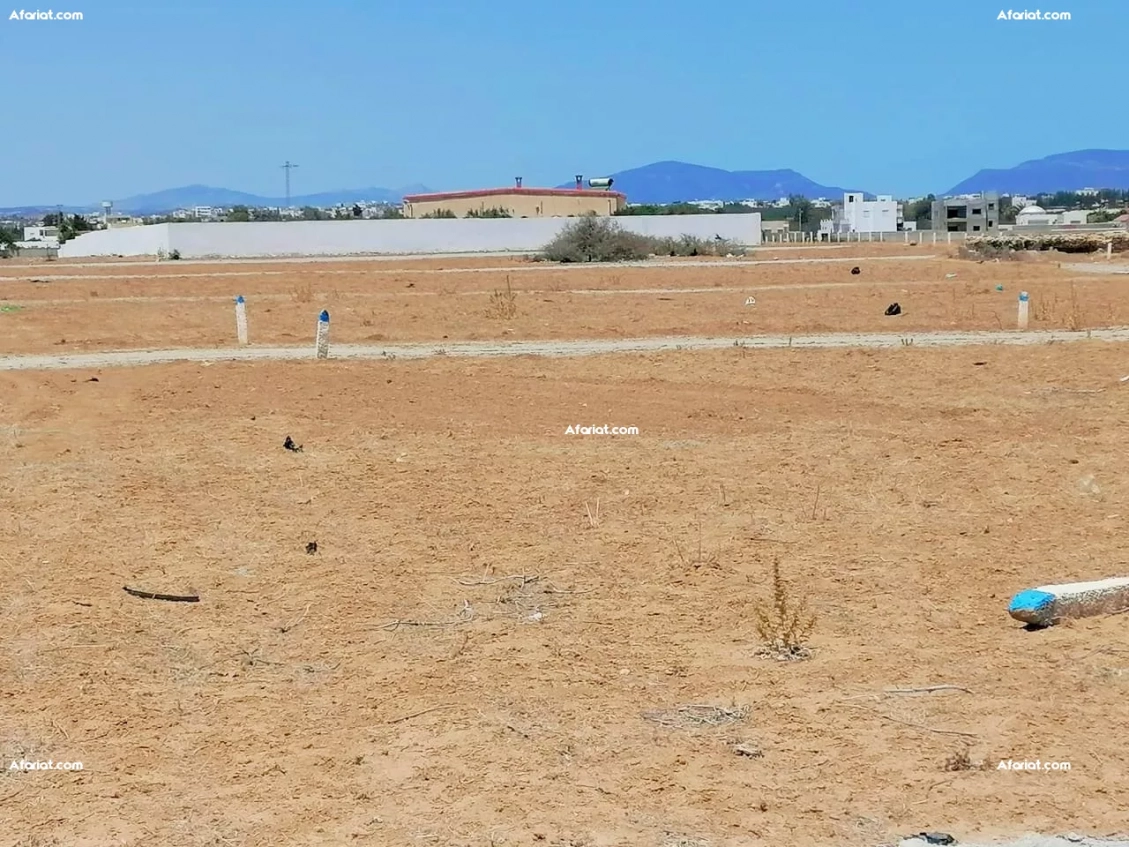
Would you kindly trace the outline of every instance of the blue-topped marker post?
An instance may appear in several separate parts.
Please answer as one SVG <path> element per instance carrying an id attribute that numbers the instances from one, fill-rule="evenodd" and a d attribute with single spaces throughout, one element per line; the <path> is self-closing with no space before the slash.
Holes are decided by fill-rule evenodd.
<path id="1" fill-rule="evenodd" d="M 1010 617 L 1031 626 L 1046 627 L 1065 619 L 1078 618 L 1115 613 L 1129 610 L 1129 576 L 1096 581 L 1043 586 L 1022 591 L 1013 597 L 1008 609 Z"/>
<path id="2" fill-rule="evenodd" d="M 1029 312 L 1029 297 L 1028 292 L 1024 291 L 1019 293 L 1018 312 L 1018 319 L 1017 323 L 1019 331 L 1028 329 Z"/>
<path id="3" fill-rule="evenodd" d="M 243 346 L 248 344 L 248 329 L 245 299 L 240 295 L 235 298 L 235 312 L 238 343 Z"/>
<path id="4" fill-rule="evenodd" d="M 318 319 L 315 350 L 317 358 L 322 359 L 328 358 L 329 344 L 329 314 L 327 310 L 323 310 L 320 314 Z"/>

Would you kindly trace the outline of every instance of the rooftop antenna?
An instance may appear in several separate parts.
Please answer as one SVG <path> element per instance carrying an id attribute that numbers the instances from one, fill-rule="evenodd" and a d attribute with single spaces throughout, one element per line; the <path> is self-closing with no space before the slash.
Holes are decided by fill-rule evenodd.
<path id="1" fill-rule="evenodd" d="M 286 208 L 291 208 L 291 198 L 290 177 L 290 173 L 292 169 L 299 167 L 299 165 L 293 164 L 288 160 L 280 167 L 286 170 L 285 183 Z"/>

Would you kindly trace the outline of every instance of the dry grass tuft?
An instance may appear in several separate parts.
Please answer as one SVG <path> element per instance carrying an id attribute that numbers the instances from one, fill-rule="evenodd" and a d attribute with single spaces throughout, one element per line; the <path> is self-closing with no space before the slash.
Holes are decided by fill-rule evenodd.
<path id="1" fill-rule="evenodd" d="M 490 302 L 486 312 L 486 317 L 508 320 L 514 318 L 518 314 L 517 303 L 517 294 L 512 289 L 509 275 L 506 275 L 506 290 L 495 290 L 490 296 Z"/>
<path id="2" fill-rule="evenodd" d="M 717 550 L 707 552 L 703 543 L 701 519 L 697 524 L 697 542 L 696 549 L 687 550 L 677 541 L 673 542 L 677 556 L 683 567 L 698 569 L 702 567 L 719 568 L 719 554 Z"/>
<path id="3" fill-rule="evenodd" d="M 954 752 L 945 759 L 942 765 L 943 770 L 947 772 L 959 772 L 977 770 L 983 769 L 985 763 L 978 761 L 972 761 L 969 749 L 965 747 Z"/>
<path id="4" fill-rule="evenodd" d="M 660 843 L 660 847 L 711 847 L 711 842 L 705 839 L 694 837 L 666 833 Z"/>
<path id="5" fill-rule="evenodd" d="M 781 574 L 779 559 L 774 559 L 772 572 L 773 588 L 773 600 L 770 608 L 760 604 L 754 606 L 755 624 L 758 635 L 764 643 L 756 653 L 783 661 L 791 661 L 809 658 L 812 653 L 807 641 L 815 627 L 817 617 L 808 613 L 805 599 L 794 601 Z"/>
<path id="6" fill-rule="evenodd" d="M 667 710 L 654 710 L 643 713 L 644 719 L 668 728 L 686 729 L 712 728 L 728 725 L 744 720 L 748 715 L 750 710 L 748 706 L 735 706 L 726 707 L 707 705 L 685 705 Z"/>
<path id="7" fill-rule="evenodd" d="M 596 498 L 594 510 L 587 500 L 584 505 L 589 528 L 598 528 L 601 522 L 600 503 L 600 499 Z"/>
<path id="8" fill-rule="evenodd" d="M 20 448 L 24 447 L 24 439 L 25 431 L 19 425 L 0 425 L 0 443 L 5 443 L 10 448 Z"/>

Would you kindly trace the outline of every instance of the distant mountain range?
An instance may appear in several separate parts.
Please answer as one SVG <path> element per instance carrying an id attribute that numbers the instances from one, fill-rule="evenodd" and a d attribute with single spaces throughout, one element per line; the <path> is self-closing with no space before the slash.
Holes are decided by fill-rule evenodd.
<path id="1" fill-rule="evenodd" d="M 593 178 L 611 176 L 614 181 L 613 190 L 624 192 L 631 203 L 660 204 L 696 200 L 738 201 L 749 199 L 773 200 L 796 194 L 812 199 L 821 197 L 841 199 L 843 192 L 860 190 L 818 184 L 794 170 L 732 171 L 674 161 L 665 161 L 611 174 L 592 174 Z M 559 187 L 573 187 L 574 182 Z"/>
<path id="2" fill-rule="evenodd" d="M 674 161 L 665 161 L 610 174 L 594 173 L 585 177 L 612 177 L 615 190 L 624 192 L 632 203 L 659 204 L 693 200 L 736 201 L 750 199 L 770 200 L 797 194 L 812 199 L 820 197 L 838 199 L 847 191 L 862 191 L 820 184 L 793 170 L 733 171 Z M 1095 187 L 1129 190 L 1129 151 L 1093 149 L 1057 154 L 1004 169 L 982 170 L 943 193 L 960 194 L 984 191 L 1031 195 Z M 167 213 L 177 209 L 198 206 L 230 207 L 235 205 L 278 207 L 286 205 L 285 198 L 260 196 L 222 188 L 192 185 L 114 201 L 114 211 L 138 215 Z M 419 184 L 395 189 L 380 188 L 348 189 L 291 197 L 291 205 L 327 207 L 364 201 L 399 203 L 405 194 L 427 193 L 431 190 Z M 58 205 L 0 208 L 0 216 L 36 215 L 58 210 Z M 100 202 L 84 206 L 63 206 L 63 210 L 71 214 L 101 210 Z M 575 183 L 565 183 L 562 188 L 574 187 Z"/>
<path id="3" fill-rule="evenodd" d="M 227 208 L 239 205 L 251 207 L 286 207 L 286 198 L 266 197 L 238 191 L 201 185 L 191 185 L 113 201 L 113 212 L 140 215 L 154 215 L 197 206 L 203 206 Z M 405 194 L 425 193 L 431 190 L 421 185 L 411 185 L 398 189 L 378 188 L 346 189 L 307 195 L 291 196 L 290 205 L 297 206 L 328 207 L 367 201 L 399 204 Z M 40 214 L 57 211 L 59 207 L 55 205 L 0 208 L 0 215 Z M 87 213 L 101 210 L 101 202 L 81 206 L 62 206 L 65 213 Z"/>
<path id="4" fill-rule="evenodd" d="M 985 191 L 997 191 L 1001 193 L 1031 195 L 1061 191 L 1075 191 L 1086 188 L 1129 189 L 1129 151 L 1092 149 L 1052 155 L 1041 159 L 1027 161 L 1008 169 L 986 169 L 959 183 L 946 194 L 961 194 Z"/>
<path id="5" fill-rule="evenodd" d="M 253 207 L 286 207 L 286 198 L 266 197 L 220 188 L 214 188 L 202 185 L 192 185 L 184 187 L 130 197 L 114 202 L 114 211 L 133 214 L 152 214 L 197 206 L 209 206 L 226 208 L 238 205 Z M 428 191 L 426 187 L 415 185 L 399 189 L 376 188 L 346 189 L 307 195 L 298 195 L 290 197 L 290 204 L 297 207 L 324 207 L 368 201 L 400 204 L 404 194 Z"/>

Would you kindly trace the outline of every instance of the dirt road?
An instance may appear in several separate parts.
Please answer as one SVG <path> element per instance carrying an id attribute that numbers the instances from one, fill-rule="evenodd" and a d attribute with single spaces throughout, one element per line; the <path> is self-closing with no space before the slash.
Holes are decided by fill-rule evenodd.
<path id="1" fill-rule="evenodd" d="M 790 348 L 857 348 L 938 347 L 989 345 L 1024 346 L 1090 340 L 1129 342 L 1129 327 L 1075 331 L 956 332 L 905 334 L 865 334 L 855 333 L 796 336 L 777 335 L 742 338 L 719 338 L 689 337 L 592 340 L 390 345 L 339 345 L 331 347 L 330 356 L 337 359 L 426 358 L 437 356 L 479 357 L 534 356 L 567 357 L 617 353 L 723 349 L 729 347 L 753 349 Z M 305 360 L 314 356 L 313 339 L 302 347 L 269 347 L 151 350 L 127 350 L 75 355 L 29 355 L 0 357 L 0 370 L 45 370 L 134 366 L 183 361 Z"/>

